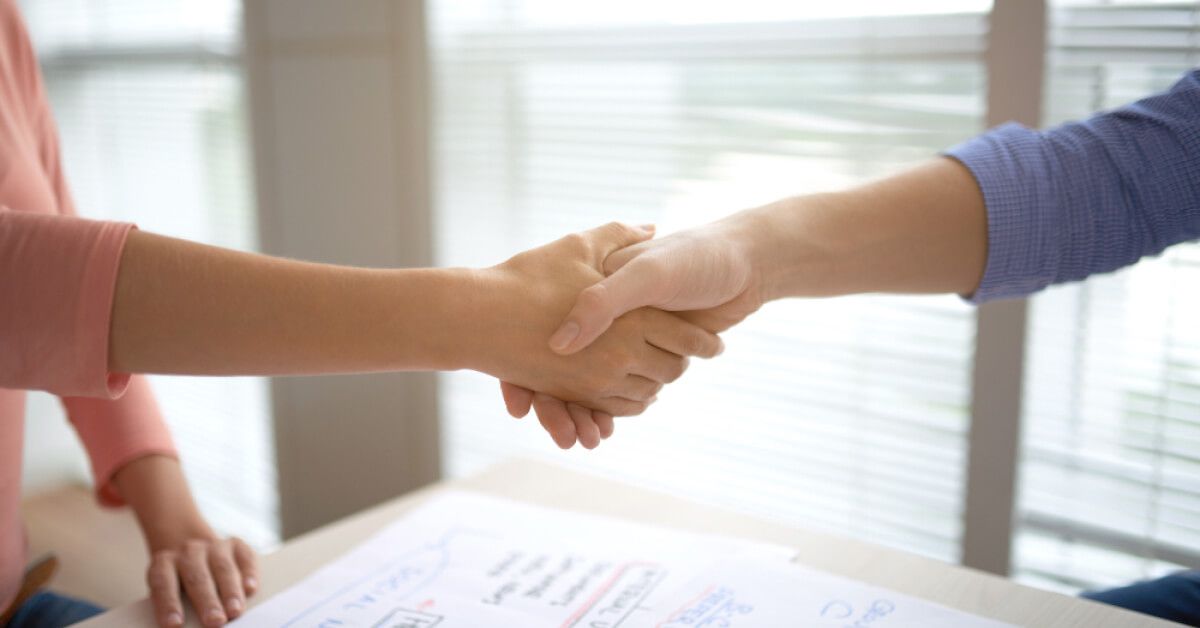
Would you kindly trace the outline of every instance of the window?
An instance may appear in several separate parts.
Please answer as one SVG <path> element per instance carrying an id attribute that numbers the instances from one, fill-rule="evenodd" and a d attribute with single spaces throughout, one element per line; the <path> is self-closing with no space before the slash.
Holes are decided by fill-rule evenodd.
<path id="1" fill-rule="evenodd" d="M 79 212 L 86 217 L 134 221 L 147 230 L 229 247 L 253 250 L 257 242 L 240 59 L 240 3 L 233 0 L 40 0 L 23 4 L 59 128 L 66 171 Z M 202 508 L 214 525 L 262 547 L 277 540 L 276 492 L 268 397 L 265 381 L 258 378 L 209 378 L 155 377 L 151 380 L 180 449 L 186 472 Z"/>
<path id="2" fill-rule="evenodd" d="M 1113 274 L 1050 289 L 1032 300 L 1025 384 L 1023 445 L 1013 574 L 1026 582 L 1067 591 L 1118 584 L 1187 566 L 1200 567 L 1200 324 L 1200 244 L 1177 245 L 1160 257 Z M 1168 87 L 1200 59 L 1200 27 L 1195 3 L 1122 4 L 1073 3 L 1052 12 L 1045 109 L 1047 124 L 1081 118 L 1093 111 L 1119 106 Z"/>
<path id="3" fill-rule="evenodd" d="M 491 264 L 513 252 L 610 219 L 657 223 L 666 232 L 781 196 L 846 186 L 914 163 L 982 130 L 987 6 L 853 2 L 819 7 L 798 3 L 676 4 L 604 3 L 581 9 L 547 1 L 478 2 L 433 6 L 439 262 L 447 264 Z M 712 363 L 698 363 L 646 416 L 618 421 L 617 436 L 594 452 L 556 452 L 535 424 L 514 427 L 501 409 L 495 382 L 476 374 L 444 376 L 445 456 L 448 473 L 460 474 L 520 452 L 755 514 L 835 531 L 944 559 L 959 558 L 975 316 L 955 298 L 856 297 L 773 304 L 727 335 L 728 353 Z M 1049 290 L 1031 303 L 1012 570 L 1021 581 L 1069 592 L 1124 582 L 1200 562 L 1200 310 L 1200 244 L 1188 244 L 1123 272 Z M 1191 2 L 1052 2 L 1043 123 L 1052 124 L 1125 103 L 1166 87 L 1200 59 L 1200 13 Z"/>
<path id="4" fill-rule="evenodd" d="M 841 3 L 836 7 L 774 2 L 714 3 L 593 3 L 586 6 L 530 1 L 431 4 L 435 93 L 436 211 L 439 264 L 492 265 L 519 250 L 613 219 L 657 223 L 662 234 L 790 194 L 839 188 L 904 168 L 982 130 L 986 17 L 982 3 Z M 557 452 L 535 421 L 517 424 L 504 413 L 495 381 L 477 374 L 455 373 L 443 377 L 444 459 L 449 475 L 460 475 L 514 454 L 531 455 L 778 520 L 847 533 L 948 560 L 959 557 L 965 445 L 974 326 L 973 310 L 955 297 L 853 298 L 775 303 L 726 335 L 727 353 L 712 363 L 697 363 L 645 416 L 618 420 L 616 436 L 594 452 Z M 858 17 L 881 9 L 924 14 Z"/>

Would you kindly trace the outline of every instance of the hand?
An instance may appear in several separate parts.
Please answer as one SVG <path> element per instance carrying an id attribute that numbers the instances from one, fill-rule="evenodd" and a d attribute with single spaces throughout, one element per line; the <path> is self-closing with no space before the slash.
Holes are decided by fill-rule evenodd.
<path id="1" fill-rule="evenodd" d="M 191 495 L 178 460 L 170 456 L 154 454 L 134 459 L 116 471 L 112 479 L 116 491 L 134 510 L 147 542 L 151 558 L 147 573 L 147 582 L 158 625 L 163 628 L 173 628 L 183 625 L 184 616 L 180 592 L 181 584 L 204 626 L 220 626 L 242 614 L 246 607 L 246 598 L 258 589 L 257 560 L 254 551 L 240 539 L 218 537 L 203 519 Z"/>
<path id="2" fill-rule="evenodd" d="M 221 626 L 241 615 L 246 610 L 246 598 L 258 590 L 256 553 L 245 543 L 236 537 L 221 539 L 208 530 L 192 534 L 153 550 L 147 574 L 147 580 L 159 625 L 163 628 L 174 628 L 183 625 L 183 611 L 180 593 L 181 583 L 203 626 Z"/>
<path id="3" fill-rule="evenodd" d="M 659 240 L 643 240 L 612 253 L 605 260 L 605 273 L 611 276 L 581 293 L 571 314 L 579 314 L 577 346 L 559 352 L 570 353 L 581 350 L 611 326 L 613 319 L 640 305 L 650 305 L 673 310 L 696 309 L 679 315 L 714 333 L 728 329 L 761 306 L 762 298 L 747 256 L 735 245 L 730 233 L 721 232 L 724 227 L 712 225 Z M 611 414 L 572 403 L 507 382 L 501 382 L 502 394 L 509 414 L 520 419 L 532 409 L 560 447 L 569 449 L 577 441 L 589 450 L 612 435 L 615 426 Z M 611 284 L 627 298 L 623 304 L 617 299 L 606 299 Z M 556 336 L 569 336 L 572 332 L 570 315 Z"/>
<path id="4" fill-rule="evenodd" d="M 574 234 L 519 255 L 481 275 L 481 292 L 498 296 L 478 312 L 489 355 L 476 367 L 515 385 L 611 415 L 629 415 L 641 413 L 663 385 L 677 379 L 687 367 L 686 356 L 712 357 L 722 350 L 718 337 L 676 316 L 648 308 L 631 311 L 612 323 L 610 333 L 587 349 L 569 357 L 558 356 L 546 348 L 544 339 L 567 311 L 579 292 L 603 279 L 602 263 L 613 251 L 650 238 L 653 232 L 614 223 L 579 234 Z M 561 447 L 575 442 L 577 428 L 571 427 L 568 442 L 551 429 Z"/>
<path id="5" fill-rule="evenodd" d="M 543 393 L 539 393 L 501 380 L 501 391 L 509 414 L 515 418 L 524 418 L 532 408 L 544 428 L 560 448 L 569 449 L 578 441 L 585 449 L 594 449 L 602 440 L 610 437 L 614 431 L 614 418 L 611 414 L 574 403 L 568 403 Z"/>
<path id="6" fill-rule="evenodd" d="M 559 354 L 568 355 L 578 352 L 597 340 L 623 313 L 645 306 L 674 311 L 690 311 L 683 317 L 711 331 L 722 331 L 739 322 L 762 305 L 761 279 L 753 265 L 741 229 L 729 221 L 719 222 L 677 233 L 658 240 L 642 241 L 616 251 L 605 259 L 604 268 L 607 277 L 581 292 L 566 319 L 550 339 L 550 347 Z"/>

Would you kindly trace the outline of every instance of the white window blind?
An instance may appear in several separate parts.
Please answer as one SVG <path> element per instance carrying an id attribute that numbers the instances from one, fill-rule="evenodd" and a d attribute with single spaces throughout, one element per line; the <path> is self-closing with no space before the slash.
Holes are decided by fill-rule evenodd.
<path id="1" fill-rule="evenodd" d="M 67 175 L 79 213 L 87 217 L 133 221 L 146 230 L 244 250 L 255 250 L 257 241 L 249 165 L 242 69 L 237 52 L 240 47 L 240 3 L 235 0 L 38 0 L 23 3 L 58 125 Z M 152 383 L 182 454 L 186 474 L 206 515 L 215 526 L 264 547 L 278 540 L 274 464 L 267 387 L 260 378 L 152 377 Z"/>
<path id="2" fill-rule="evenodd" d="M 982 130 L 986 4 L 955 2 L 740 3 L 646 2 L 564 3 L 514 0 L 432 3 L 438 263 L 489 265 L 525 248 L 613 219 L 658 223 L 661 234 L 788 195 L 835 189 L 902 169 Z M 695 362 L 685 378 L 662 392 L 659 403 L 641 417 L 618 420 L 615 436 L 595 451 L 558 452 L 533 418 L 518 424 L 504 413 L 496 382 L 479 374 L 455 373 L 443 377 L 444 458 L 448 474 L 460 475 L 513 455 L 531 455 L 773 519 L 844 533 L 953 561 L 959 554 L 974 317 L 956 297 L 857 297 L 772 304 L 727 335 L 727 353 L 714 362 Z M 861 16 L 900 11 L 922 15 Z"/>
<path id="3" fill-rule="evenodd" d="M 1052 289 L 1033 299 L 1027 353 L 1022 462 L 1013 575 L 1027 582 L 1068 591 L 1122 583 L 1187 566 L 1200 568 L 1200 245 L 1191 242 L 1118 273 Z M 1168 87 L 1200 59 L 1200 29 L 1196 3 L 1087 3 L 1061 5 L 1052 13 L 1045 110 L 1047 124 L 1084 117 L 1092 111 L 1119 106 Z"/>

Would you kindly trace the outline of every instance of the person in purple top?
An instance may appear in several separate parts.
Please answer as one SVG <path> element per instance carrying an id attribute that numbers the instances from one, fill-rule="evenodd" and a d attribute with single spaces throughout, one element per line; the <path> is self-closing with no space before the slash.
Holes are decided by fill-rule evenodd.
<path id="1" fill-rule="evenodd" d="M 606 278 L 584 290 L 548 344 L 564 356 L 580 350 L 601 335 L 617 316 L 644 305 L 686 313 L 687 318 L 709 329 L 728 329 L 772 299 L 872 292 L 913 293 L 958 293 L 973 302 L 1024 296 L 1052 284 L 1077 280 L 1132 264 L 1171 245 L 1200 237 L 1200 72 L 1188 73 L 1169 90 L 1117 109 L 1040 132 L 1009 123 L 947 150 L 943 155 L 903 173 L 846 191 L 788 198 L 656 240 L 645 241 L 614 252 L 604 261 Z M 1188 572 L 1088 597 L 1177 621 L 1200 623 L 1200 572 Z M 533 408 L 547 425 L 570 421 L 565 403 L 504 383 L 505 402 L 516 417 Z"/>

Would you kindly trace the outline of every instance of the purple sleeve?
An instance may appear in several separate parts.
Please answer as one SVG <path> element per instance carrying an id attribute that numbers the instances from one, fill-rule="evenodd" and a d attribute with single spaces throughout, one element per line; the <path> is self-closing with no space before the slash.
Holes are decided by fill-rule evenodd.
<path id="1" fill-rule="evenodd" d="M 983 193 L 988 215 L 988 258 L 981 286 L 970 299 L 976 302 L 1027 295 L 1055 283 L 1079 280 L 1093 274 L 1111 271 L 1158 253 L 1170 245 L 1200 237 L 1200 70 L 1189 72 L 1168 91 L 1084 120 L 1040 132 L 1010 122 L 948 150 L 945 154 L 963 163 L 972 173 Z"/>

